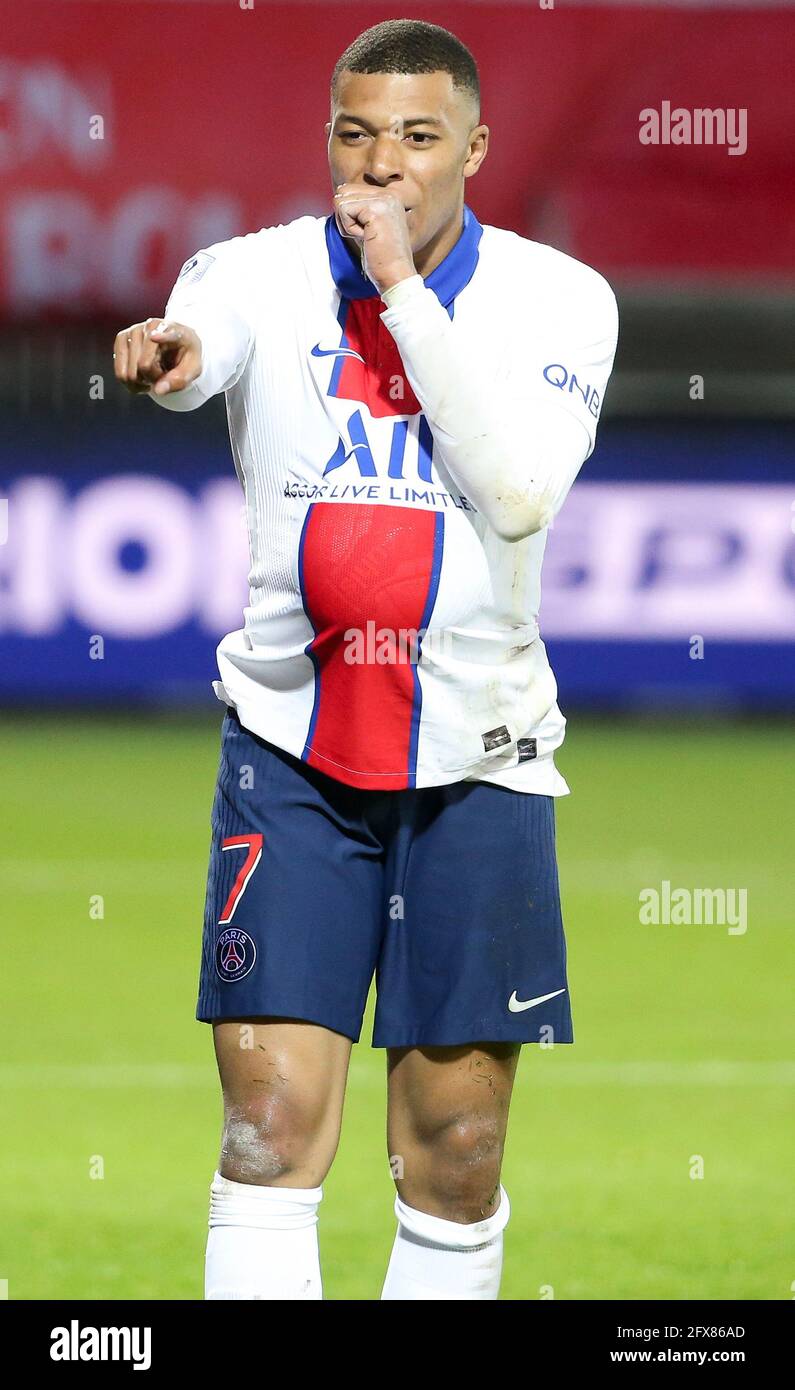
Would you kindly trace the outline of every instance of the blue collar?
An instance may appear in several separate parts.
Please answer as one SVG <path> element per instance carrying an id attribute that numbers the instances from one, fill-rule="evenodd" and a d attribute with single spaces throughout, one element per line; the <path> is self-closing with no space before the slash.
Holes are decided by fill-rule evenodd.
<path id="1" fill-rule="evenodd" d="M 443 260 L 425 280 L 425 285 L 434 291 L 443 307 L 447 308 L 469 282 L 475 270 L 479 255 L 479 244 L 483 228 L 470 208 L 465 203 L 463 211 L 463 227 L 460 237 Z M 348 240 L 339 232 L 334 216 L 326 218 L 325 233 L 331 272 L 341 296 L 348 299 L 361 299 L 379 296 L 379 292 L 363 273 L 358 256 Z"/>

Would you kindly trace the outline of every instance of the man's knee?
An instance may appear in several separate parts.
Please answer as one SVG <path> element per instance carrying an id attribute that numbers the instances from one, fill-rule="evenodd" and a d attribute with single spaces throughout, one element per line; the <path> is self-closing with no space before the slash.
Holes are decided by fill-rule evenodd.
<path id="1" fill-rule="evenodd" d="M 457 1115 L 417 1133 L 417 1146 L 422 1157 L 415 1173 L 411 1172 L 411 1161 L 404 1170 L 403 1179 L 397 1183 L 400 1195 L 407 1203 L 460 1222 L 480 1221 L 492 1214 L 499 1197 L 499 1184 L 504 1141 L 504 1126 L 498 1117 L 478 1114 Z"/>
<path id="2" fill-rule="evenodd" d="M 317 1186 L 325 1179 L 333 1154 L 329 1149 L 325 1112 L 322 1106 L 299 1105 L 276 1101 L 271 1096 L 267 1102 L 254 1100 L 246 1105 L 226 1104 L 221 1150 L 221 1174 L 234 1180 L 269 1185 L 291 1178 L 299 1178 L 298 1186 Z"/>

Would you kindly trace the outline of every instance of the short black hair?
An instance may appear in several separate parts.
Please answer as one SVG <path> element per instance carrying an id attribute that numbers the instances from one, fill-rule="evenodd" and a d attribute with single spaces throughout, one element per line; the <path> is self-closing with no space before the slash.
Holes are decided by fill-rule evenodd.
<path id="1" fill-rule="evenodd" d="M 421 74 L 445 71 L 451 75 L 454 88 L 467 92 L 475 104 L 478 121 L 480 116 L 480 85 L 477 65 L 471 52 L 454 34 L 440 26 L 419 20 L 393 19 L 377 24 L 362 32 L 349 46 L 337 61 L 331 79 L 331 93 L 332 103 L 336 100 L 340 75 L 344 70 L 363 74 L 378 73 Z"/>

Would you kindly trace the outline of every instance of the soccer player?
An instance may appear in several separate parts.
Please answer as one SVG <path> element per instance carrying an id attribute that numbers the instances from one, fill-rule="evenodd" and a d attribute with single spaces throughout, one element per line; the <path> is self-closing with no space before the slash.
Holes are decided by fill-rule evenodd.
<path id="1" fill-rule="evenodd" d="M 122 330 L 115 342 L 115 375 L 169 410 L 191 410 L 224 391 L 235 467 L 245 493 L 250 547 L 250 597 L 242 628 L 220 641 L 215 693 L 226 705 L 215 799 L 197 1018 L 212 1025 L 225 1106 L 221 1156 L 212 1184 L 205 1275 L 206 1299 L 320 1299 L 317 1213 L 338 1140 L 351 1043 L 358 1040 L 372 974 L 377 990 L 373 1045 L 388 1050 L 388 1154 L 396 1185 L 397 1231 L 381 1296 L 385 1300 L 494 1300 L 498 1295 L 509 1202 L 500 1175 L 512 1086 L 521 1044 L 573 1042 L 555 852 L 553 799 L 569 791 L 553 760 L 565 729 L 538 624 L 541 563 L 548 529 L 590 451 L 618 337 L 615 296 L 600 274 L 555 249 L 478 221 L 463 195 L 487 153 L 476 62 L 456 36 L 430 23 L 394 19 L 368 29 L 342 54 L 333 72 L 327 140 L 334 212 L 273 226 L 198 250 L 180 271 L 164 313 Z"/>

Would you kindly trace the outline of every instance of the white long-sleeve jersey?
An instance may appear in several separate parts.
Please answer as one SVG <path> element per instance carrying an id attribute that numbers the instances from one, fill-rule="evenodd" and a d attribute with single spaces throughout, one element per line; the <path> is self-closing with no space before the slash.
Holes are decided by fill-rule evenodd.
<path id="1" fill-rule="evenodd" d="M 249 600 L 241 627 L 218 645 L 217 696 L 237 708 L 243 726 L 334 778 L 358 788 L 398 790 L 475 779 L 553 796 L 568 790 L 552 759 L 566 727 L 538 624 L 541 567 L 547 530 L 594 445 L 599 412 L 617 345 L 617 309 L 612 289 L 596 271 L 552 248 L 480 222 L 465 205 L 461 236 L 429 277 L 412 276 L 380 296 L 333 218 L 305 217 L 201 249 L 184 265 L 167 303 L 165 318 L 194 327 L 202 343 L 202 374 L 186 391 L 152 398 L 168 409 L 189 410 L 225 391 L 232 454 L 245 497 L 250 549 Z"/>

